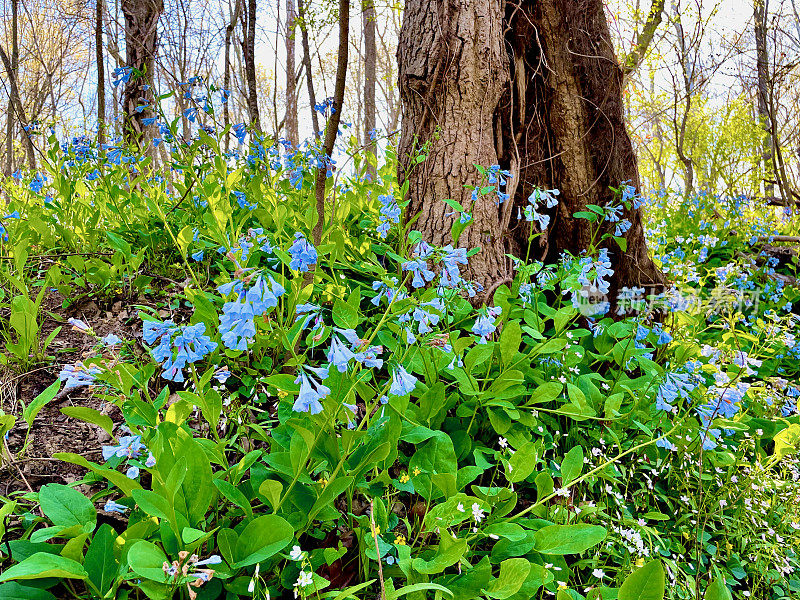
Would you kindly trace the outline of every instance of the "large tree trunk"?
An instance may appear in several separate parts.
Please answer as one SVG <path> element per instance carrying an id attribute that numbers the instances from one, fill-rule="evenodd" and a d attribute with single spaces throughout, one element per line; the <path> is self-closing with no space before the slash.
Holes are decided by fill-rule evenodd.
<path id="1" fill-rule="evenodd" d="M 506 253 L 526 256 L 530 224 L 517 216 L 534 188 L 559 188 L 562 192 L 548 228 L 535 242 L 530 256 L 554 261 L 564 249 L 577 255 L 591 243 L 589 223 L 571 216 L 591 204 L 604 205 L 615 200 L 610 187 L 625 181 L 639 187 L 636 159 L 624 123 L 622 97 L 623 72 L 615 58 L 602 1 L 512 0 L 408 0 L 398 48 L 401 99 L 405 105 L 399 151 L 399 180 L 409 180 L 412 211 L 422 211 L 417 225 L 426 240 L 436 244 L 451 243 L 449 231 L 455 217 L 442 200 L 451 197 L 468 207 L 471 193 L 462 186 L 479 183 L 473 163 L 487 167 L 496 163 L 515 174 L 507 188 L 512 200 L 498 206 L 495 194 L 479 198 L 472 212 L 475 223 L 463 234 L 460 244 L 483 249 L 471 260 L 470 275 L 490 290 L 513 275 Z M 609 246 L 615 271 L 611 293 L 621 286 L 661 286 L 665 280 L 647 254 L 639 210 L 625 210 L 624 216 L 633 224 L 627 234 L 627 254 L 613 242 Z M 428 159 L 417 166 L 409 159 L 413 149 L 428 141 Z"/>
<path id="2" fill-rule="evenodd" d="M 766 15 L 768 7 L 768 0 L 754 0 L 754 29 L 756 50 L 757 72 L 757 105 L 759 121 L 764 131 L 762 135 L 762 152 L 761 159 L 764 169 L 765 179 L 771 179 L 770 167 L 772 163 L 774 138 L 771 129 L 769 110 L 769 72 L 766 25 Z M 765 191 L 764 195 L 769 197 L 774 196 L 774 185 L 765 181 Z"/>
<path id="3" fill-rule="evenodd" d="M 145 105 L 152 106 L 154 100 L 153 91 L 155 58 L 157 47 L 157 38 L 158 20 L 164 9 L 163 0 L 122 0 L 121 7 L 125 20 L 126 66 L 134 70 L 124 87 L 122 100 L 124 120 L 123 135 L 127 143 L 140 148 L 144 147 L 147 139 L 151 137 L 148 130 L 152 128 L 145 125 L 143 119 L 154 116 L 154 112 L 149 108 L 141 111 L 136 110 L 137 106 Z"/>

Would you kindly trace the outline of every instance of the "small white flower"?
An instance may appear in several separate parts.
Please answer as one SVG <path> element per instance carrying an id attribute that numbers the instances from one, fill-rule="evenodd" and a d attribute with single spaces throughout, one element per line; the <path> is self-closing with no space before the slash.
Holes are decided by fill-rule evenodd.
<path id="1" fill-rule="evenodd" d="M 305 587 L 313 584 L 313 574 L 310 572 L 301 571 L 295 584 L 296 587 Z"/>
<path id="2" fill-rule="evenodd" d="M 478 503 L 473 503 L 472 508 L 472 515 L 476 523 L 480 523 L 485 515 L 483 510 Z"/>
<path id="3" fill-rule="evenodd" d="M 639 518 L 637 522 L 639 525 L 643 527 L 646 526 L 646 520 L 643 518 Z"/>
<path id="4" fill-rule="evenodd" d="M 303 559 L 304 553 L 299 545 L 294 545 L 290 553 L 290 559 L 294 561 L 299 561 Z"/>
<path id="5" fill-rule="evenodd" d="M 465 512 L 465 507 L 464 509 L 463 503 L 458 503 L 457 507 L 456 507 L 459 512 Z"/>
<path id="6" fill-rule="evenodd" d="M 604 571 L 601 569 L 597 568 L 595 569 L 594 569 L 592 573 L 595 577 L 602 580 L 605 575 Z"/>
<path id="7" fill-rule="evenodd" d="M 568 497 L 569 495 L 569 489 L 565 488 L 562 487 L 555 492 L 557 496 Z"/>
<path id="8" fill-rule="evenodd" d="M 508 447 L 508 443 L 506 439 L 502 437 L 499 437 L 498 444 L 501 448 L 505 448 L 504 449 Z"/>

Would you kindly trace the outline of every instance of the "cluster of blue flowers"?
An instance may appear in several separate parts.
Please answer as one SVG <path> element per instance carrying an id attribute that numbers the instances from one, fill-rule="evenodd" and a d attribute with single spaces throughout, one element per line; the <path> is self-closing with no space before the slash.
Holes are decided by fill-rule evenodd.
<path id="1" fill-rule="evenodd" d="M 236 279 L 226 284 L 220 285 L 217 289 L 223 295 L 235 294 L 235 298 L 224 304 L 220 322 L 219 330 L 223 344 L 233 350 L 247 350 L 250 342 L 255 335 L 256 331 L 254 318 L 263 315 L 278 305 L 278 300 L 285 292 L 285 288 L 268 275 L 266 279 L 262 274 L 258 274 L 250 287 L 246 291 L 243 281 Z"/>
<path id="2" fill-rule="evenodd" d="M 376 229 L 381 238 L 385 239 L 392 225 L 399 223 L 401 211 L 397 204 L 393 194 L 385 194 L 377 196 L 381 206 L 379 213 L 380 217 L 379 224 Z"/>
<path id="3" fill-rule="evenodd" d="M 194 325 L 178 326 L 171 320 L 163 322 L 155 321 L 145 321 L 143 327 L 143 339 L 147 344 L 152 345 L 158 341 L 158 345 L 150 351 L 155 361 L 162 363 L 162 376 L 166 379 L 177 382 L 184 382 L 183 369 L 189 364 L 199 361 L 217 348 L 217 343 L 205 334 L 206 330 L 205 324 L 201 322 Z"/>
<path id="4" fill-rule="evenodd" d="M 528 199 L 529 205 L 524 209 L 525 220 L 529 222 L 536 221 L 539 225 L 541 231 L 546 230 L 550 222 L 550 215 L 545 213 L 540 213 L 540 204 L 543 202 L 546 208 L 551 209 L 556 207 L 558 203 L 557 197 L 561 192 L 557 189 L 553 189 L 549 190 L 536 188 L 531 194 Z"/>
<path id="5" fill-rule="evenodd" d="M 136 479 L 140 473 L 140 465 L 150 468 L 156 465 L 156 460 L 151 452 L 149 452 L 141 440 L 141 436 L 137 435 L 127 435 L 120 438 L 117 445 L 102 446 L 102 455 L 104 460 L 108 461 L 114 458 L 121 458 L 126 461 L 131 461 L 134 463 L 129 465 L 125 475 L 131 479 Z M 128 508 L 115 503 L 104 509 L 110 512 L 123 512 Z M 147 451 L 147 457 L 143 464 L 140 459 Z"/>

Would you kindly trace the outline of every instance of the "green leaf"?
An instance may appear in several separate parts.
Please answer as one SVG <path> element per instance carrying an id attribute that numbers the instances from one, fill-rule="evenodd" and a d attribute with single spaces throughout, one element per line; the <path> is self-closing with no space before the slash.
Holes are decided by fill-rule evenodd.
<path id="1" fill-rule="evenodd" d="M 521 327 L 519 321 L 509 321 L 504 326 L 499 339 L 500 350 L 502 361 L 504 365 L 509 365 L 519 350 L 522 339 Z"/>
<path id="2" fill-rule="evenodd" d="M 177 242 L 183 256 L 186 257 L 187 255 L 188 249 L 193 240 L 194 235 L 192 226 L 187 225 L 178 233 L 177 238 Z"/>
<path id="3" fill-rule="evenodd" d="M 82 565 L 76 561 L 54 554 L 43 552 L 37 552 L 19 563 L 4 570 L 0 575 L 0 582 L 15 580 L 43 579 L 52 577 L 70 579 L 85 579 L 87 574 Z"/>
<path id="4" fill-rule="evenodd" d="M 542 554 L 551 554 L 560 555 L 581 553 L 589 548 L 598 544 L 605 539 L 607 532 L 604 527 L 586 524 L 577 524 L 575 525 L 550 525 L 535 532 L 535 549 Z"/>
<path id="5" fill-rule="evenodd" d="M 431 475 L 438 474 L 450 474 L 455 478 L 457 474 L 457 461 L 452 440 L 447 434 L 441 431 L 436 431 L 434 435 L 418 448 L 409 461 L 409 472 L 419 468 L 420 474 L 414 477 L 414 485 L 417 492 L 427 499 L 434 494 L 431 482 Z"/>
<path id="6" fill-rule="evenodd" d="M 58 392 L 61 384 L 61 380 L 57 380 L 37 396 L 23 411 L 23 417 L 30 428 L 34 420 L 43 407 L 48 403 L 54 399 Z"/>
<path id="7" fill-rule="evenodd" d="M 530 562 L 524 558 L 511 558 L 503 561 L 500 565 L 500 573 L 498 577 L 491 581 L 487 589 L 483 590 L 485 595 L 496 600 L 504 600 L 511 597 L 518 592 L 527 578 L 531 568 Z"/>
<path id="8" fill-rule="evenodd" d="M 103 595 L 109 591 L 116 577 L 119 568 L 114 555 L 114 544 L 117 534 L 109 524 L 103 524 L 96 532 L 86 553 L 84 561 L 84 567 L 88 574 L 88 578 Z"/>
<path id="9" fill-rule="evenodd" d="M 446 531 L 441 536 L 439 545 L 435 554 L 431 560 L 425 560 L 421 558 L 415 558 L 412 564 L 413 568 L 420 573 L 425 574 L 436 574 L 441 572 L 448 567 L 459 562 L 464 555 L 468 547 L 467 540 L 455 538 Z"/>
<path id="10" fill-rule="evenodd" d="M 721 577 L 716 577 L 708 587 L 703 600 L 731 600 L 732 598 L 731 593 Z"/>
<path id="11" fill-rule="evenodd" d="M 99 426 L 110 435 L 113 435 L 113 422 L 110 417 L 101 413 L 98 410 L 86 407 L 66 407 L 59 410 L 66 416 Z"/>
<path id="12" fill-rule="evenodd" d="M 796 424 L 792 424 L 774 436 L 774 456 L 778 458 L 782 458 L 795 452 L 800 442 L 800 425 Z"/>
<path id="13" fill-rule="evenodd" d="M 633 572 L 626 578 L 619 590 L 618 596 L 618 600 L 663 600 L 665 593 L 665 579 L 663 567 L 659 560 L 654 560 Z"/>
<path id="14" fill-rule="evenodd" d="M 80 526 L 87 534 L 95 529 L 97 515 L 95 507 L 89 499 L 77 490 L 61 484 L 47 484 L 39 490 L 39 500 L 43 512 L 56 526 L 65 527 Z"/>
<path id="15" fill-rule="evenodd" d="M 53 594 L 46 590 L 34 587 L 26 586 L 20 584 L 16 582 L 8 582 L 0 585 L 0 600 L 57 600 Z"/>
<path id="16" fill-rule="evenodd" d="M 307 518 L 309 522 L 313 520 L 316 515 L 324 508 L 332 505 L 334 500 L 348 488 L 354 481 L 354 477 L 350 476 L 340 476 L 333 481 L 329 481 L 309 512 Z"/>
<path id="17" fill-rule="evenodd" d="M 217 478 L 213 480 L 214 486 L 222 493 L 224 497 L 234 504 L 238 506 L 244 510 L 248 517 L 252 517 L 253 515 L 251 504 L 245 495 L 237 488 L 227 481 L 222 479 Z"/>
<path id="18" fill-rule="evenodd" d="M 81 466 L 103 477 L 122 491 L 126 495 L 131 495 L 134 489 L 141 489 L 141 485 L 136 481 L 129 478 L 123 473 L 109 468 L 99 466 L 89 461 L 82 456 L 74 453 L 55 453 L 53 457 L 69 463 Z"/>
<path id="19" fill-rule="evenodd" d="M 539 446 L 534 442 L 529 441 L 519 447 L 511 457 L 509 461 L 509 467 L 507 475 L 507 479 L 512 483 L 517 483 L 527 478 L 533 471 L 539 461 L 538 452 Z"/>
<path id="20" fill-rule="evenodd" d="M 139 540 L 132 545 L 128 553 L 128 562 L 132 571 L 144 578 L 161 583 L 166 583 L 167 579 L 166 575 L 163 570 L 163 563 L 169 560 L 162 550 L 153 543 L 143 540 Z"/>
<path id="21" fill-rule="evenodd" d="M 334 323 L 339 327 L 346 329 L 353 329 L 358 326 L 360 321 L 358 311 L 351 305 L 340 298 L 337 298 L 334 303 L 333 312 L 332 314 Z"/>
<path id="22" fill-rule="evenodd" d="M 561 465 L 562 485 L 566 485 L 579 477 L 583 469 L 584 457 L 582 446 L 576 446 L 567 453 Z"/>
<path id="23" fill-rule="evenodd" d="M 292 540 L 294 536 L 294 529 L 286 520 L 276 515 L 265 515 L 256 518 L 248 523 L 239 535 L 234 551 L 236 562 L 233 567 L 237 569 L 263 561 L 284 549 Z"/>
<path id="24" fill-rule="evenodd" d="M 260 484 L 258 492 L 262 496 L 266 497 L 268 501 L 273 508 L 278 505 L 283 490 L 283 486 L 279 481 L 273 480 L 265 480 Z"/>
<path id="25" fill-rule="evenodd" d="M 172 513 L 172 508 L 170 502 L 162 496 L 152 491 L 139 489 L 132 492 L 132 496 L 134 500 L 145 513 L 152 516 L 169 521 L 173 520 Z"/>
<path id="26" fill-rule="evenodd" d="M 559 397 L 563 389 L 563 384 L 556 382 L 547 382 L 537 387 L 530 396 L 526 405 L 528 405 L 549 402 Z"/>

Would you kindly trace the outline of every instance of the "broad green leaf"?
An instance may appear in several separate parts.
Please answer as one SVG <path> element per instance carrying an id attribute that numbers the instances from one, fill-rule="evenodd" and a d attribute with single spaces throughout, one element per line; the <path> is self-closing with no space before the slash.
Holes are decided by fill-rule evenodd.
<path id="1" fill-rule="evenodd" d="M 504 365 L 509 365 L 519 349 L 521 342 L 521 327 L 518 321 L 508 321 L 504 326 L 499 339 L 500 350 L 502 361 Z"/>
<path id="2" fill-rule="evenodd" d="M 445 530 L 444 530 L 441 536 L 437 550 L 434 556 L 429 560 L 425 560 L 421 558 L 415 558 L 412 564 L 414 569 L 420 573 L 425 574 L 435 574 L 443 572 L 444 569 L 459 562 L 464 555 L 468 547 L 467 540 L 455 538 Z"/>
<path id="3" fill-rule="evenodd" d="M 416 468 L 421 472 L 414 476 L 414 485 L 417 492 L 424 497 L 428 498 L 439 493 L 432 485 L 431 475 L 438 474 L 450 474 L 456 477 L 457 473 L 457 461 L 452 440 L 447 434 L 441 431 L 436 431 L 434 435 L 419 447 L 409 461 L 409 471 L 414 473 Z"/>
<path id="4" fill-rule="evenodd" d="M 800 442 L 800 425 L 796 424 L 792 424 L 774 436 L 774 457 L 782 458 L 795 452 Z"/>
<path id="5" fill-rule="evenodd" d="M 110 590 L 118 572 L 119 568 L 114 555 L 114 544 L 117 534 L 109 524 L 102 524 L 95 533 L 84 558 L 84 567 L 88 574 L 88 578 L 103 595 Z"/>
<path id="6" fill-rule="evenodd" d="M 500 573 L 498 577 L 490 582 L 489 586 L 483 590 L 485 595 L 496 600 L 504 600 L 511 597 L 518 592 L 527 578 L 531 569 L 531 564 L 526 558 L 511 558 L 503 561 L 500 565 Z"/>
<path id="7" fill-rule="evenodd" d="M 563 384 L 556 382 L 547 382 L 537 387 L 530 396 L 526 405 L 549 402 L 559 397 L 563 389 Z"/>
<path id="8" fill-rule="evenodd" d="M 87 574 L 83 566 L 76 561 L 54 554 L 43 552 L 38 552 L 19 563 L 4 570 L 0 575 L 0 581 L 40 579 L 46 578 L 85 579 Z"/>
<path id="9" fill-rule="evenodd" d="M 161 549 L 153 543 L 143 540 L 139 540 L 132 545 L 127 556 L 129 565 L 132 571 L 144 578 L 160 583 L 166 583 L 167 579 L 166 575 L 163 570 L 163 562 L 169 562 L 167 557 Z"/>
<path id="10" fill-rule="evenodd" d="M 600 543 L 605 539 L 607 532 L 604 527 L 586 524 L 578 524 L 574 525 L 549 525 L 535 532 L 535 549 L 542 554 L 553 554 L 560 555 L 580 553 Z"/>
<path id="11" fill-rule="evenodd" d="M 660 560 L 654 560 L 649 562 L 642 567 L 631 573 L 625 580 L 619 590 L 618 596 L 618 600 L 663 600 L 665 593 L 665 579 L 663 567 Z"/>
<path id="12" fill-rule="evenodd" d="M 284 549 L 292 540 L 294 536 L 294 531 L 291 525 L 284 519 L 276 515 L 265 515 L 256 518 L 248 523 L 239 535 L 234 552 L 236 562 L 234 568 L 241 568 L 263 561 Z"/>
<path id="13" fill-rule="evenodd" d="M 29 586 L 25 586 L 16 582 L 12 581 L 6 583 L 0 584 L 0 600 L 56 600 L 56 597 L 50 592 L 46 590 Z"/>
<path id="14" fill-rule="evenodd" d="M 732 598 L 730 591 L 725 584 L 723 579 L 717 576 L 708 587 L 703 600 L 731 600 Z"/>
<path id="15" fill-rule="evenodd" d="M 283 488 L 281 482 L 274 480 L 265 480 L 260 485 L 258 490 L 259 494 L 267 498 L 268 501 L 273 508 L 279 503 Z"/>
<path id="16" fill-rule="evenodd" d="M 583 450 L 581 446 L 574 446 L 566 455 L 561 465 L 562 485 L 566 485 L 579 477 L 583 468 L 584 456 Z"/>
<path id="17" fill-rule="evenodd" d="M 79 525 L 84 531 L 89 532 L 94 530 L 96 523 L 97 515 L 95 507 L 89 499 L 77 490 L 61 484 L 47 484 L 39 490 L 39 501 L 43 512 L 55 525 L 64 528 Z"/>
<path id="18" fill-rule="evenodd" d="M 152 516 L 170 521 L 172 520 L 172 508 L 169 501 L 162 496 L 152 491 L 146 490 L 134 490 L 132 494 L 133 499 L 144 512 Z"/>
<path id="19" fill-rule="evenodd" d="M 529 476 L 535 468 L 538 462 L 538 450 L 539 446 L 534 442 L 527 442 L 516 450 L 509 460 L 507 478 L 510 482 L 515 483 L 521 482 Z"/>

